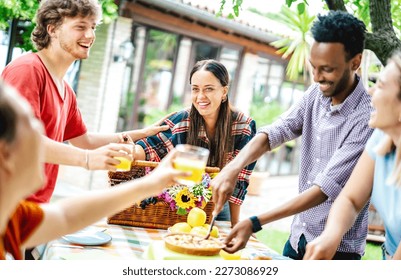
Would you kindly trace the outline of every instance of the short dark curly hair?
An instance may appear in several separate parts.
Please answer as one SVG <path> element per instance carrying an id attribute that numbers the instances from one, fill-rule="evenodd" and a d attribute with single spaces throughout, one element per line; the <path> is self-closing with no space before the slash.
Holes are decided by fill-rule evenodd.
<path id="1" fill-rule="evenodd" d="M 347 12 L 341 11 L 331 11 L 326 15 L 318 15 L 318 19 L 313 24 L 311 30 L 314 40 L 318 42 L 329 43 L 340 43 L 344 45 L 345 52 L 347 53 L 346 59 L 348 60 L 354 57 L 355 55 L 363 52 L 365 41 L 366 27 L 363 22 Z"/>

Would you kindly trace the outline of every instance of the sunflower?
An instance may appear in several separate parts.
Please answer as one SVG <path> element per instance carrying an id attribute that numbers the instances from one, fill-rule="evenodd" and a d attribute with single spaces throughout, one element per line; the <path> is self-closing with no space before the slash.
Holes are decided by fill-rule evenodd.
<path id="1" fill-rule="evenodd" d="M 175 198 L 175 201 L 178 207 L 181 208 L 187 209 L 190 208 L 195 207 L 195 196 L 191 193 L 187 187 L 184 188 L 178 192 Z"/>

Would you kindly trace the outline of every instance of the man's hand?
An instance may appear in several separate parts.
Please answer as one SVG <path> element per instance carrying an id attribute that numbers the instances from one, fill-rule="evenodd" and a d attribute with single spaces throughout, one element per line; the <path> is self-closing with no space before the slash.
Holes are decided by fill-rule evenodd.
<path id="1" fill-rule="evenodd" d="M 248 219 L 246 219 L 236 224 L 226 238 L 224 242 L 227 246 L 223 249 L 229 253 L 233 253 L 245 247 L 249 239 L 253 232 L 252 231 L 252 222 Z"/>
<path id="2" fill-rule="evenodd" d="M 133 144 L 124 144 L 112 143 L 93 150 L 86 150 L 86 168 L 89 170 L 103 170 L 116 171 L 116 166 L 121 162 L 117 159 L 114 157 L 122 157 L 126 158 L 130 161 L 134 161 L 132 156 L 133 152 Z"/>
<path id="3" fill-rule="evenodd" d="M 155 135 L 160 132 L 170 129 L 171 128 L 167 125 L 160 125 L 167 119 L 171 116 L 177 112 L 172 112 L 162 118 L 153 124 L 149 126 L 142 129 L 137 130 L 127 131 L 125 134 L 130 136 L 131 140 L 136 141 L 142 138 L 143 138 Z"/>
<path id="4" fill-rule="evenodd" d="M 155 135 L 160 132 L 168 130 L 170 127 L 167 125 L 160 125 L 165 122 L 165 120 L 176 113 L 177 112 L 172 112 L 170 113 L 159 120 L 150 126 L 146 128 L 144 128 L 144 132 L 147 136 L 151 136 Z"/>
<path id="5" fill-rule="evenodd" d="M 150 126 L 159 126 L 167 119 L 171 116 L 177 113 L 175 110 L 174 112 L 172 112 L 166 115 L 152 125 Z"/>

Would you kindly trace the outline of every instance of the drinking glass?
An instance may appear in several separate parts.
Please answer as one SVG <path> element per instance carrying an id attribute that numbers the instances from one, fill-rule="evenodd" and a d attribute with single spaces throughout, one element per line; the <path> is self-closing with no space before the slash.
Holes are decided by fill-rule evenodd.
<path id="1" fill-rule="evenodd" d="M 209 154 L 209 150 L 205 148 L 200 147 L 186 144 L 180 144 L 175 147 L 177 151 L 177 155 L 173 163 L 174 168 L 183 171 L 187 172 L 191 172 L 191 175 L 187 177 L 180 177 L 177 179 L 178 183 L 190 186 L 192 186 L 201 182 L 203 173 L 205 172 L 205 168 L 208 160 Z"/>
<path id="2" fill-rule="evenodd" d="M 116 164 L 117 171 L 130 171 L 131 169 L 131 161 L 124 157 L 114 157 L 121 162 L 117 165 Z"/>

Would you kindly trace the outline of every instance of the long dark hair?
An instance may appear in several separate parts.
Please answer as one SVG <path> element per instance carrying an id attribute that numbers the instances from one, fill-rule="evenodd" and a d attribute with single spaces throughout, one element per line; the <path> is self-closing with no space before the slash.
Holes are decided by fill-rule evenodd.
<path id="1" fill-rule="evenodd" d="M 191 105 L 189 130 L 187 139 L 187 143 L 193 145 L 202 146 L 210 150 L 208 165 L 223 168 L 226 163 L 226 157 L 228 153 L 233 151 L 233 144 L 231 132 L 234 113 L 229 102 L 228 97 L 220 106 L 217 123 L 216 124 L 216 131 L 214 136 L 211 140 L 209 136 L 209 144 L 207 147 L 204 142 L 200 140 L 198 135 L 202 128 L 206 130 L 205 121 L 193 105 Z M 197 62 L 194 66 L 190 74 L 189 81 L 191 85 L 192 81 L 192 77 L 195 72 L 202 70 L 211 72 L 220 82 L 223 87 L 229 85 L 229 75 L 225 66 L 221 63 L 215 60 L 203 60 Z"/>

